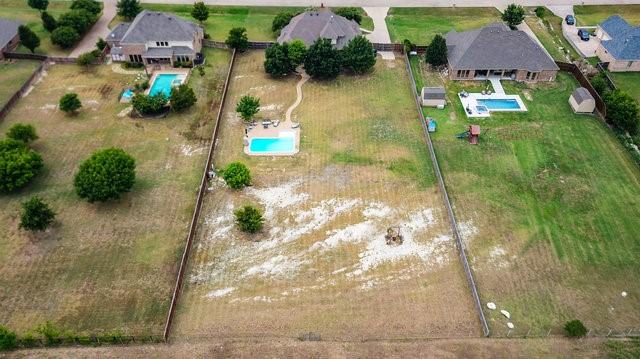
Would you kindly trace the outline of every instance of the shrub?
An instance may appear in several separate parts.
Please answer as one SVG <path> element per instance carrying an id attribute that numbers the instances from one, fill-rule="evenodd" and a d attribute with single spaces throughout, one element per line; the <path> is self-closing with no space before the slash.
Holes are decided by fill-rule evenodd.
<path id="1" fill-rule="evenodd" d="M 103 202 L 112 199 L 118 199 L 124 193 L 130 191 L 135 181 L 135 160 L 122 149 L 114 148 L 110 148 L 97 151 L 81 164 L 79 170 L 74 179 L 74 185 L 78 196 L 92 202 L 99 201 Z"/>
<path id="2" fill-rule="evenodd" d="M 370 41 L 363 36 L 359 35 L 349 41 L 342 51 L 342 61 L 344 66 L 355 73 L 360 74 L 370 70 L 376 64 L 376 57 L 374 48 Z"/>
<path id="3" fill-rule="evenodd" d="M 62 331 L 54 324 L 48 321 L 36 328 L 35 331 L 40 334 L 44 337 L 46 346 L 55 346 L 60 344 L 61 342 Z"/>
<path id="4" fill-rule="evenodd" d="M 296 39 L 288 44 L 288 50 L 287 48 L 289 60 L 293 67 L 297 67 L 303 63 L 307 52 L 306 46 L 303 41 L 299 39 Z"/>
<path id="5" fill-rule="evenodd" d="M 29 6 L 30 7 L 37 10 L 41 11 L 45 11 L 47 8 L 49 4 L 49 1 L 47 0 L 28 0 L 27 2 Z"/>
<path id="6" fill-rule="evenodd" d="M 61 47 L 65 49 L 71 48 L 80 38 L 79 34 L 73 27 L 67 26 L 58 26 L 51 34 L 51 39 L 52 43 Z"/>
<path id="7" fill-rule="evenodd" d="M 331 79 L 337 77 L 341 71 L 341 63 L 338 51 L 333 48 L 329 39 L 320 38 L 310 47 L 305 58 L 304 65 L 306 72 L 312 77 L 320 79 Z"/>
<path id="8" fill-rule="evenodd" d="M 199 66 L 198 67 L 197 66 L 198 72 L 201 77 L 205 76 L 205 70 L 203 66 Z"/>
<path id="9" fill-rule="evenodd" d="M 131 62 L 125 62 L 121 65 L 126 69 L 139 69 L 144 67 L 144 65 L 143 63 Z"/>
<path id="10" fill-rule="evenodd" d="M 134 95 L 131 102 L 134 109 L 141 115 L 156 115 L 162 113 L 165 109 L 167 105 L 168 101 L 166 97 L 161 93 L 151 96 L 140 93 Z"/>
<path id="11" fill-rule="evenodd" d="M 192 17 L 197 20 L 201 23 L 205 22 L 208 19 L 209 15 L 209 11 L 208 7 L 203 3 L 205 2 L 196 2 L 193 6 L 191 13 Z"/>
<path id="12" fill-rule="evenodd" d="M 428 46 L 426 50 L 425 61 L 433 66 L 442 66 L 447 64 L 447 49 L 446 40 L 439 34 L 437 34 Z"/>
<path id="13" fill-rule="evenodd" d="M 72 5 L 71 3 L 70 9 L 75 10 L 85 10 L 94 15 L 98 15 L 102 11 L 102 7 L 100 3 L 96 1 L 92 0 L 73 0 Z"/>
<path id="14" fill-rule="evenodd" d="M 619 90 L 610 91 L 605 94 L 603 99 L 606 105 L 606 117 L 608 121 L 621 130 L 626 131 L 632 135 L 638 134 L 640 125 L 640 110 L 638 104 L 635 99 L 626 93 L 618 89 Z"/>
<path id="15" fill-rule="evenodd" d="M 350 20 L 353 20 L 359 24 L 360 24 L 362 20 L 362 16 L 360 11 L 358 8 L 352 7 L 342 7 L 344 8 L 339 8 L 335 10 L 334 11 L 335 14 L 346 18 Z"/>
<path id="16" fill-rule="evenodd" d="M 225 42 L 229 47 L 241 52 L 247 50 L 249 46 L 249 44 L 245 28 L 236 27 L 231 29 L 227 38 Z"/>
<path id="17" fill-rule="evenodd" d="M 294 14 L 290 12 L 281 12 L 275 16 L 272 22 L 272 32 L 279 34 L 283 28 L 287 26 L 295 15 L 296 14 Z"/>
<path id="18" fill-rule="evenodd" d="M 183 84 L 177 87 L 172 88 L 170 100 L 171 106 L 172 111 L 181 111 L 190 107 L 197 102 L 197 98 L 194 91 L 188 84 Z"/>
<path id="19" fill-rule="evenodd" d="M 76 61 L 77 64 L 81 66 L 88 67 L 93 64 L 96 60 L 97 58 L 93 52 L 88 52 L 81 54 Z"/>
<path id="20" fill-rule="evenodd" d="M 41 19 L 43 23 L 43 27 L 50 33 L 54 31 L 57 27 L 57 22 L 54 17 L 49 14 L 49 13 L 45 11 L 41 13 Z"/>
<path id="21" fill-rule="evenodd" d="M 587 333 L 587 329 L 581 321 L 576 319 L 577 320 L 573 320 L 566 322 L 564 328 L 567 336 L 570 337 L 575 338 L 584 337 Z"/>
<path id="22" fill-rule="evenodd" d="M 240 209 L 235 211 L 236 222 L 238 226 L 242 231 L 250 233 L 255 233 L 262 229 L 263 224 L 264 220 L 262 214 L 260 210 L 256 208 L 249 205 L 247 205 Z"/>
<path id="23" fill-rule="evenodd" d="M 127 20 L 131 20 L 137 16 L 142 10 L 142 8 L 138 0 L 119 0 L 117 4 L 117 14 Z"/>
<path id="24" fill-rule="evenodd" d="M 598 75 L 591 78 L 590 82 L 596 91 L 601 96 L 603 96 L 608 89 L 608 85 L 604 78 L 603 74 L 598 74 Z"/>
<path id="25" fill-rule="evenodd" d="M 38 343 L 35 336 L 32 332 L 28 332 L 21 336 L 19 340 L 21 346 L 27 348 L 37 347 Z"/>
<path id="26" fill-rule="evenodd" d="M 234 189 L 239 189 L 250 184 L 251 180 L 251 175 L 249 170 L 243 163 L 237 162 L 231 162 L 222 172 L 222 176 L 228 186 Z"/>
<path id="27" fill-rule="evenodd" d="M 403 45 L 404 52 L 408 54 L 409 52 L 413 51 L 413 46 L 414 46 L 412 42 L 408 39 L 404 39 L 402 43 Z"/>
<path id="28" fill-rule="evenodd" d="M 31 179 L 40 172 L 43 167 L 42 157 L 35 151 L 27 147 L 24 142 L 11 139 L 0 140 L 0 193 L 7 193 L 21 188 L 28 184 Z"/>
<path id="29" fill-rule="evenodd" d="M 540 18 L 544 18 L 545 14 L 545 8 L 541 6 L 537 6 L 539 7 L 536 7 L 535 12 L 536 16 Z"/>
<path id="30" fill-rule="evenodd" d="M 21 219 L 19 227 L 30 231 L 41 231 L 46 229 L 53 221 L 55 217 L 55 212 L 44 202 L 38 196 L 32 196 L 29 200 L 22 203 L 22 208 Z"/>
<path id="31" fill-rule="evenodd" d="M 258 113 L 260 105 L 260 99 L 249 95 L 246 95 L 241 98 L 236 107 L 236 112 L 238 112 L 244 121 L 250 121 L 254 115 Z"/>
<path id="32" fill-rule="evenodd" d="M 267 73 L 273 76 L 285 76 L 289 74 L 294 68 L 289 58 L 288 53 L 288 44 L 286 43 L 281 44 L 275 43 L 275 44 L 266 49 L 265 55 L 264 68 Z"/>
<path id="33" fill-rule="evenodd" d="M 27 125 L 19 123 L 15 123 L 17 124 L 12 125 L 7 132 L 7 137 L 16 140 L 21 141 L 25 143 L 38 139 L 35 129 L 32 125 Z"/>
<path id="34" fill-rule="evenodd" d="M 511 28 L 515 28 L 515 27 L 523 22 L 525 14 L 524 8 L 522 6 L 514 4 L 510 4 L 507 8 L 502 15 L 502 20 L 508 24 Z"/>
<path id="35" fill-rule="evenodd" d="M 59 109 L 69 114 L 74 113 L 80 108 L 83 107 L 76 93 L 67 93 L 60 98 L 59 105 Z"/>
<path id="36" fill-rule="evenodd" d="M 38 46 L 40 46 L 40 39 L 31 29 L 24 25 L 20 25 L 18 29 L 20 43 L 28 49 L 33 53 Z"/>
<path id="37" fill-rule="evenodd" d="M 9 350 L 13 350 L 16 346 L 16 336 L 15 332 L 12 331 L 5 327 L 0 325 L 0 351 Z"/>
<path id="38" fill-rule="evenodd" d="M 88 10 L 83 8 L 79 8 L 68 12 L 61 15 L 58 21 L 58 25 L 61 27 L 70 27 L 76 30 L 77 34 L 83 34 L 87 32 L 97 20 L 97 16 L 93 13 Z"/>
<path id="39" fill-rule="evenodd" d="M 96 43 L 96 48 L 101 52 L 106 48 L 108 44 L 107 43 L 103 38 L 99 38 Z"/>

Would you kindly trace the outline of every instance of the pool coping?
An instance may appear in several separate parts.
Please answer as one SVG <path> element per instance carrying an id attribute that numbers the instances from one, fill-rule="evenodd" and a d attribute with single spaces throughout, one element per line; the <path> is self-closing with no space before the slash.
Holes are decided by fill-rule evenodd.
<path id="1" fill-rule="evenodd" d="M 528 110 L 524 103 L 519 95 L 510 95 L 502 93 L 493 93 L 489 95 L 484 95 L 480 93 L 468 93 L 468 97 L 462 97 L 460 92 L 457 96 L 460 100 L 467 118 L 485 118 L 490 117 L 492 112 L 527 112 Z M 476 107 L 478 104 L 477 100 L 491 100 L 489 99 L 504 100 L 515 100 L 521 108 L 517 109 L 488 109 L 488 113 L 483 113 L 477 112 Z M 471 114 L 467 113 L 467 108 L 471 108 Z"/>
<path id="2" fill-rule="evenodd" d="M 246 155 L 253 156 L 259 156 L 263 157 L 268 156 L 293 156 L 300 152 L 300 127 L 293 128 L 293 123 L 289 121 L 281 121 L 278 127 L 273 127 L 273 125 L 266 129 L 262 128 L 260 124 L 252 129 L 248 129 L 247 135 L 243 137 L 243 151 Z M 292 132 L 294 139 L 294 148 L 292 152 L 254 152 L 250 150 L 250 144 L 253 139 L 260 138 L 277 138 L 281 137 L 282 132 Z"/>
<path id="3" fill-rule="evenodd" d="M 175 68 L 177 69 L 172 69 L 160 70 L 154 71 L 149 81 L 149 88 L 144 91 L 145 95 L 150 95 L 151 88 L 152 88 L 155 81 L 158 76 L 164 74 L 181 75 L 185 75 L 185 80 L 180 84 L 184 84 L 188 83 L 190 76 L 190 70 L 182 68 Z"/>

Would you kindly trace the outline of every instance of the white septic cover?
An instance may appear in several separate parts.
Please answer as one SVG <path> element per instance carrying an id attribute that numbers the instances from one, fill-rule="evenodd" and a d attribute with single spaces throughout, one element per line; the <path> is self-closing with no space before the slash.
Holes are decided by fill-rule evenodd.
<path id="1" fill-rule="evenodd" d="M 621 294 L 622 297 L 626 297 L 627 296 L 627 292 L 625 291 L 624 290 Z"/>
<path id="2" fill-rule="evenodd" d="M 514 329 L 514 324 L 512 322 L 508 322 L 507 325 L 508 328 L 510 329 Z"/>
<path id="3" fill-rule="evenodd" d="M 492 302 L 489 302 L 486 304 L 489 309 L 494 310 L 497 308 L 496 304 Z"/>
<path id="4" fill-rule="evenodd" d="M 500 310 L 501 314 L 503 314 L 506 318 L 510 319 L 510 313 L 508 311 L 504 310 Z"/>

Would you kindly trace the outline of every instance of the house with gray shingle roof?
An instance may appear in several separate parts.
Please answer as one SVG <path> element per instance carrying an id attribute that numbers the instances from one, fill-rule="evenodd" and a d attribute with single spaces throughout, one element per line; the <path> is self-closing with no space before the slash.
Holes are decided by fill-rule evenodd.
<path id="1" fill-rule="evenodd" d="M 635 27 L 626 22 L 623 18 L 618 15 L 613 15 L 597 26 L 596 35 L 600 40 L 600 43 L 596 49 L 596 54 L 600 60 L 608 65 L 608 69 L 613 72 L 630 71 L 640 71 L 640 26 Z"/>
<path id="2" fill-rule="evenodd" d="M 459 33 L 452 29 L 446 36 L 448 65 L 450 77 L 455 80 L 463 80 L 484 79 L 495 76 L 500 78 L 526 82 L 553 81 L 559 69 L 555 62 L 543 48 L 525 32 L 511 29 L 503 23 L 495 23 L 476 30 Z"/>
<path id="3" fill-rule="evenodd" d="M 144 10 L 130 23 L 122 23 L 115 27 L 106 39 L 111 49 L 111 56 L 113 61 L 142 63 L 146 65 L 153 64 L 169 64 L 174 65 L 176 61 L 185 62 L 197 62 L 201 57 L 202 42 L 204 37 L 204 31 L 200 26 L 192 22 L 184 20 L 172 14 Z"/>
<path id="4" fill-rule="evenodd" d="M 4 59 L 3 53 L 14 50 L 18 46 L 19 42 L 18 29 L 21 23 L 11 20 L 0 18 L 0 59 Z"/>
<path id="5" fill-rule="evenodd" d="M 317 10 L 309 11 L 300 14 L 292 18 L 289 24 L 283 28 L 277 40 L 279 43 L 290 42 L 296 39 L 302 40 L 307 47 L 311 46 L 318 38 L 328 38 L 336 49 L 342 49 L 352 39 L 361 34 L 359 25 L 353 20 L 349 20 L 341 16 L 337 15 L 325 8 L 322 8 Z"/>

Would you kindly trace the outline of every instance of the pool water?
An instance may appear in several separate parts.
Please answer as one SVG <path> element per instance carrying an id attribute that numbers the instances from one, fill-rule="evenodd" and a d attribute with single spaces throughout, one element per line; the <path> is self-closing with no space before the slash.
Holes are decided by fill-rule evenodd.
<path id="1" fill-rule="evenodd" d="M 489 110 L 520 110 L 521 108 L 518 102 L 514 99 L 477 99 L 478 105 L 483 105 Z"/>
<path id="2" fill-rule="evenodd" d="M 293 153 L 295 150 L 294 136 L 282 136 L 284 137 L 272 138 L 253 138 L 250 143 L 249 150 L 256 153 Z"/>
<path id="3" fill-rule="evenodd" d="M 149 95 L 153 96 L 161 92 L 166 98 L 170 98 L 172 85 L 181 80 L 177 80 L 178 74 L 158 74 L 154 80 L 149 92 Z"/>
<path id="4" fill-rule="evenodd" d="M 134 94 L 132 90 L 131 89 L 127 89 L 122 95 L 122 97 L 126 99 L 130 99 L 132 98 Z"/>

